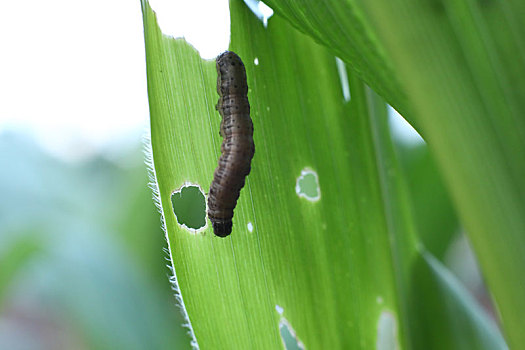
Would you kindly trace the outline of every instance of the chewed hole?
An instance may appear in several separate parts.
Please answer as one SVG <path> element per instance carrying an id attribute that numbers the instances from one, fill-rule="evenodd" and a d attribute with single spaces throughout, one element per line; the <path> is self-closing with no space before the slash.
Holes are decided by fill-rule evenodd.
<path id="1" fill-rule="evenodd" d="M 249 223 L 248 221 L 247 228 L 250 233 L 253 232 L 253 225 L 250 221 Z"/>
<path id="2" fill-rule="evenodd" d="M 383 311 L 380 316 L 378 321 L 377 330 L 376 350 L 396 350 L 400 348 L 399 346 L 398 339 L 397 321 L 393 313 L 389 311 Z"/>
<path id="3" fill-rule="evenodd" d="M 179 225 L 193 232 L 205 228 L 206 224 L 206 208 L 205 197 L 199 186 L 189 184 L 181 187 L 181 189 L 172 193 L 171 198 L 172 205 L 175 216 Z"/>
<path id="4" fill-rule="evenodd" d="M 285 319 L 282 319 L 279 325 L 280 335 L 286 350 L 304 350 L 305 348 L 304 344 L 298 339 L 294 330 Z"/>
<path id="5" fill-rule="evenodd" d="M 336 57 L 336 65 L 337 67 L 341 85 L 344 101 L 347 102 L 351 100 L 351 96 L 348 78 L 348 76 L 345 63 L 340 59 L 341 58 Z"/>
<path id="6" fill-rule="evenodd" d="M 303 169 L 300 176 L 297 179 L 296 188 L 296 192 L 299 197 L 303 197 L 310 201 L 315 201 L 319 200 L 321 196 L 317 172 L 309 169 Z"/>

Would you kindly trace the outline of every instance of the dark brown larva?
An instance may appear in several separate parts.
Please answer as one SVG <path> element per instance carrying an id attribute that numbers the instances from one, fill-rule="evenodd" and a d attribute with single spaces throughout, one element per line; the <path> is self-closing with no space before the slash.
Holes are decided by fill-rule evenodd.
<path id="1" fill-rule="evenodd" d="M 247 96 L 248 91 L 245 68 L 239 56 L 233 52 L 227 51 L 217 57 L 216 66 L 218 75 L 217 86 L 217 91 L 220 97 L 216 107 L 222 117 L 220 133 L 224 139 L 221 148 L 221 155 L 210 188 L 208 200 L 208 216 L 212 223 L 215 236 L 226 237 L 231 233 L 233 213 L 242 188 L 245 183 L 245 177 L 250 173 L 252 160 L 255 150 L 253 139 L 253 125 L 250 116 L 250 108 Z"/>

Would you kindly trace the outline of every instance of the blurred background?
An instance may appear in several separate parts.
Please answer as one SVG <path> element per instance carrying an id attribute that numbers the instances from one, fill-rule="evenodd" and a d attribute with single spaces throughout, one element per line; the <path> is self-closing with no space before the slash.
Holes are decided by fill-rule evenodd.
<path id="1" fill-rule="evenodd" d="M 153 204 L 143 152 L 143 137 L 147 135 L 148 111 L 142 20 L 139 1 L 53 1 L 22 0 L 3 3 L 0 18 L 0 41 L 3 51 L 0 63 L 0 349 L 188 349 L 189 340 L 182 325 L 183 321 L 169 284 L 164 235 L 160 227 L 160 218 Z M 400 116 L 391 110 L 392 131 L 407 178 L 423 243 L 457 275 L 482 304 L 490 305 L 475 262 L 442 181 L 423 141 Z M 227 47 L 228 18 L 226 1 L 220 1 L 221 12 L 208 3 L 190 11 L 195 17 L 188 16 L 186 11 L 161 10 L 162 1 L 152 1 L 153 8 L 162 12 L 161 23 L 170 23 L 169 18 L 185 18 L 202 32 L 203 24 L 218 21 L 225 26 L 226 39 L 213 39 L 214 47 L 202 55 L 209 58 Z M 167 30 L 172 35 L 192 36 Z M 203 16 L 202 9 L 208 9 L 209 18 Z"/>
<path id="2" fill-rule="evenodd" d="M 2 49 L 0 63 L 0 349 L 189 349 L 189 340 L 182 326 L 182 318 L 169 284 L 164 235 L 160 227 L 160 218 L 153 203 L 143 153 L 143 138 L 147 133 L 149 113 L 148 109 L 142 17 L 139 1 L 24 1 L 3 2 L 0 17 L 0 41 Z"/>

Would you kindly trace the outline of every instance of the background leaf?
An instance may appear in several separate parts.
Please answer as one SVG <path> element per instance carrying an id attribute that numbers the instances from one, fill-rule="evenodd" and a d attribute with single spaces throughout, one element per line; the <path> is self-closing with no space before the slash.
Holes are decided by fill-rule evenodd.
<path id="1" fill-rule="evenodd" d="M 424 136 L 435 157 L 480 263 L 489 288 L 494 298 L 511 347 L 521 347 L 525 342 L 525 336 L 521 329 L 525 313 L 525 283 L 521 272 L 525 267 L 525 180 L 525 122 L 520 103 L 525 97 L 525 58 L 523 40 L 525 16 L 524 3 L 517 1 L 502 2 L 490 1 L 419 1 L 407 0 L 370 2 L 366 1 L 343 2 L 334 0 L 324 2 L 308 1 L 299 4 L 285 0 L 269 0 L 269 4 L 279 13 L 288 18 L 306 34 L 314 27 L 325 46 L 335 47 L 340 40 L 340 31 L 352 32 L 355 24 L 345 14 L 360 13 L 364 17 L 360 21 L 367 24 L 364 36 L 375 34 L 377 47 L 383 48 L 401 88 L 406 95 L 409 107 L 401 112 Z M 341 58 L 351 63 L 355 47 L 348 45 L 337 52 Z M 361 70 L 362 78 L 370 82 L 373 75 Z M 371 70 L 385 70 L 371 61 Z M 390 101 L 395 100 L 382 90 L 383 97 Z M 324 20 L 326 25 L 315 25 Z M 300 10 L 301 16 L 294 15 Z"/>

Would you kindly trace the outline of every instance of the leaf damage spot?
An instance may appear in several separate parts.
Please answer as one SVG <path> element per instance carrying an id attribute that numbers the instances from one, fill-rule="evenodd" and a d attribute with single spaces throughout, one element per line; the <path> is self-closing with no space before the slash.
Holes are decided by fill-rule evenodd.
<path id="1" fill-rule="evenodd" d="M 171 197 L 171 201 L 174 214 L 179 225 L 192 233 L 196 233 L 205 230 L 207 225 L 206 218 L 206 203 L 204 194 L 200 186 L 192 183 L 186 183 L 178 189 L 172 192 Z"/>
<path id="2" fill-rule="evenodd" d="M 380 316 L 378 322 L 377 331 L 376 350 L 397 350 L 399 349 L 397 320 L 394 314 L 390 311 L 383 311 Z"/>
<path id="3" fill-rule="evenodd" d="M 286 350 L 304 350 L 305 348 L 304 344 L 299 340 L 295 332 L 287 320 L 283 318 L 279 324 L 279 329 L 282 341 Z"/>
<path id="4" fill-rule="evenodd" d="M 316 172 L 310 169 L 306 168 L 301 171 L 301 175 L 297 179 L 296 185 L 295 189 L 298 196 L 306 199 L 313 202 L 320 200 L 321 195 L 318 176 Z"/>
<path id="5" fill-rule="evenodd" d="M 349 87 L 348 75 L 345 64 L 340 58 L 336 57 L 336 64 L 338 71 L 339 76 L 343 95 L 344 99 L 345 102 L 349 102 L 351 100 L 350 85 Z"/>
<path id="6" fill-rule="evenodd" d="M 250 233 L 253 232 L 253 225 L 250 221 L 249 223 L 248 221 L 247 228 Z"/>

